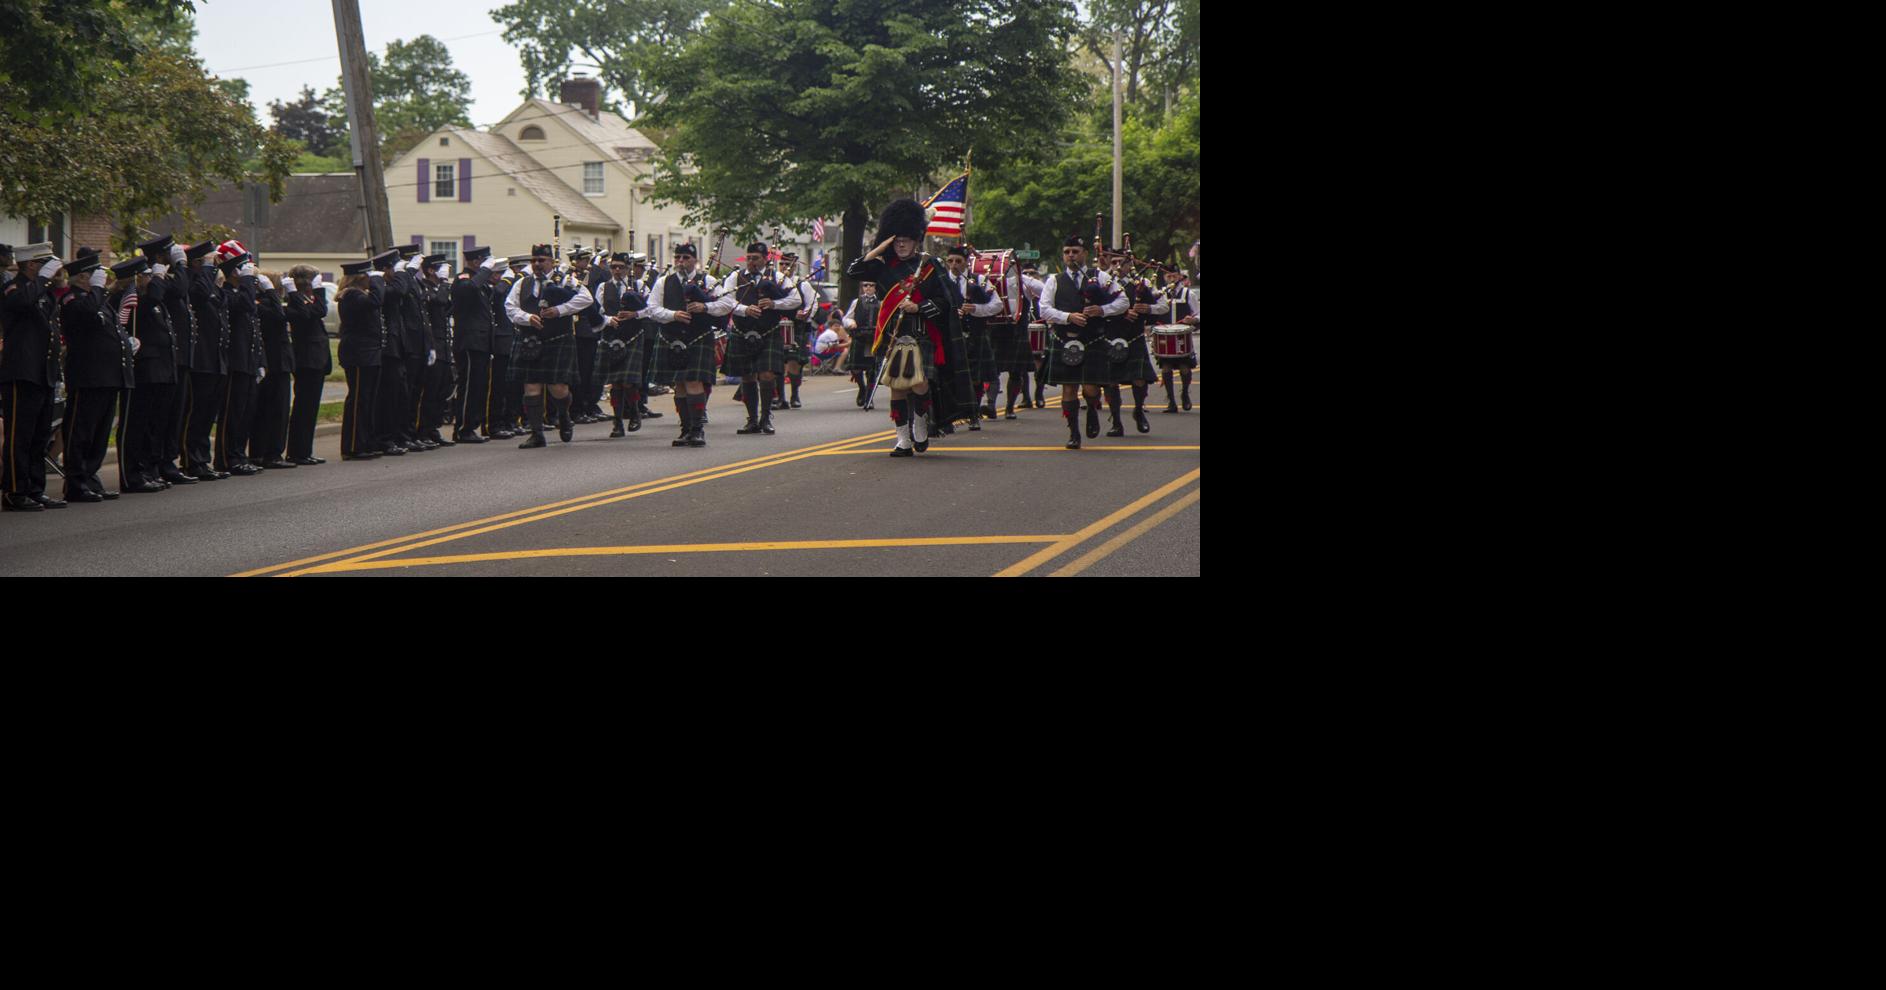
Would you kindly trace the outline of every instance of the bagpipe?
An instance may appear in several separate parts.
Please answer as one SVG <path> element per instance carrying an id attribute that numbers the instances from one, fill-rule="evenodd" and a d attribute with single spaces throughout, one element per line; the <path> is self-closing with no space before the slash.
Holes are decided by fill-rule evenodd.
<path id="1" fill-rule="evenodd" d="M 736 291 L 736 302 L 743 306 L 756 306 L 762 297 L 775 302 L 790 297 L 798 298 L 796 290 L 789 289 L 779 282 L 776 266 L 770 262 L 755 279 L 738 287 Z M 741 328 L 741 334 L 748 343 L 758 342 L 763 338 L 765 330 Z M 785 313 L 782 322 L 791 324 L 791 313 Z M 788 328 L 786 332 L 788 343 L 792 331 Z M 753 290 L 751 296 L 746 295 L 749 288 Z M 764 317 L 747 317 L 756 320 Z"/>
<path id="2" fill-rule="evenodd" d="M 704 313 L 692 314 L 688 323 L 671 323 L 663 325 L 659 332 L 660 340 L 676 352 L 685 352 L 705 336 L 712 335 L 716 329 Z M 694 278 L 685 281 L 683 288 L 684 310 L 687 303 L 700 303 L 704 306 L 712 302 L 712 297 L 706 288 L 705 275 L 697 272 Z M 682 335 L 689 328 L 698 332 L 688 335 Z M 693 322 L 696 317 L 702 318 L 699 323 Z"/>
<path id="3" fill-rule="evenodd" d="M 608 353 L 607 359 L 612 365 L 627 356 L 630 348 L 647 330 L 647 324 L 643 323 L 636 328 L 635 332 L 625 337 L 606 338 L 598 345 Z M 619 301 L 618 313 L 638 313 L 648 308 L 648 297 L 641 291 L 639 283 L 627 283 Z M 610 317 L 611 325 L 620 326 Z"/>

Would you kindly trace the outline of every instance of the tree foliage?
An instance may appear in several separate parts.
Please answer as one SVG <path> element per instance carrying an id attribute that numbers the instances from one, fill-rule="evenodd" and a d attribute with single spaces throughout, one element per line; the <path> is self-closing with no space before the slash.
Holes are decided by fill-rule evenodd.
<path id="1" fill-rule="evenodd" d="M 782 0 L 769 6 L 739 2 L 707 18 L 698 36 L 650 69 L 650 79 L 667 97 L 648 111 L 649 122 L 670 132 L 656 165 L 655 199 L 685 204 L 690 223 L 707 223 L 747 234 L 769 224 L 797 224 L 818 216 L 842 215 L 844 257 L 857 257 L 868 225 L 885 202 L 960 166 L 973 147 L 977 166 L 999 166 L 1021 154 L 1032 139 L 1027 124 L 1042 116 L 1042 95 L 1071 88 L 1063 41 L 1074 28 L 1071 4 L 1040 0 Z"/>
<path id="2" fill-rule="evenodd" d="M 454 68 L 450 51 L 443 42 L 428 34 L 406 41 L 390 41 L 384 54 L 367 52 L 375 109 L 375 120 L 381 139 L 380 156 L 386 165 L 431 132 L 448 125 L 470 127 L 469 107 L 470 79 L 465 73 Z M 336 136 L 333 143 L 321 149 L 309 144 L 310 151 L 351 160 L 351 143 L 344 87 L 338 84 L 323 93 L 321 105 Z"/>
<path id="3" fill-rule="evenodd" d="M 118 248 L 128 248 L 138 226 L 176 210 L 190 218 L 190 207 L 220 182 L 264 182 L 277 202 L 296 155 L 292 145 L 260 127 L 249 104 L 232 97 L 230 83 L 210 77 L 188 48 L 163 39 L 192 28 L 187 0 L 0 0 L 0 84 L 11 97 L 0 105 L 0 212 L 29 217 L 105 214 L 121 229 Z"/>
<path id="4" fill-rule="evenodd" d="M 705 15 L 725 8 L 731 0 L 646 0 L 636 3 L 588 3 L 577 0 L 517 0 L 491 12 L 492 18 L 505 26 L 504 40 L 517 47 L 527 77 L 523 96 L 540 95 L 557 101 L 561 83 L 579 63 L 593 67 L 603 87 L 604 107 L 622 113 L 625 103 L 632 103 L 638 112 L 661 95 L 650 70 L 697 33 Z"/>
<path id="5" fill-rule="evenodd" d="M 270 129 L 288 140 L 300 142 L 307 153 L 319 156 L 349 157 L 344 130 L 335 126 L 332 120 L 323 108 L 312 87 L 304 86 L 298 99 L 288 102 L 277 100 L 269 102 L 269 110 L 273 123 Z"/>

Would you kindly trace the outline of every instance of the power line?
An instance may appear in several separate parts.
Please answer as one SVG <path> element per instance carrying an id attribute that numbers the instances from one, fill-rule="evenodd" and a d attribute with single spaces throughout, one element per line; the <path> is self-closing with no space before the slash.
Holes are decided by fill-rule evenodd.
<path id="1" fill-rule="evenodd" d="M 314 58 L 209 71 L 211 75 L 222 76 L 231 73 L 328 61 L 338 61 L 340 55 L 336 54 Z M 503 29 L 488 31 L 450 38 L 436 39 L 442 43 L 488 36 L 503 33 Z"/>

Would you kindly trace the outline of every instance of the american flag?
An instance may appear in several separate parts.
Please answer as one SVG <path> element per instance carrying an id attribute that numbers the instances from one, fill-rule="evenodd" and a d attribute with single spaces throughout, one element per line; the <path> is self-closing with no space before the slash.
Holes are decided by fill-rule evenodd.
<path id="1" fill-rule="evenodd" d="M 965 172 L 947 185 L 924 205 L 929 216 L 927 234 L 961 238 L 965 219 L 967 187 L 969 172 Z"/>
<path id="2" fill-rule="evenodd" d="M 813 222 L 812 229 L 812 240 L 822 242 L 825 234 L 825 224 L 822 218 L 818 218 Z"/>
<path id="3" fill-rule="evenodd" d="M 117 324 L 122 327 L 131 325 L 133 316 L 137 310 L 138 298 L 135 288 L 125 291 L 117 316 Z"/>

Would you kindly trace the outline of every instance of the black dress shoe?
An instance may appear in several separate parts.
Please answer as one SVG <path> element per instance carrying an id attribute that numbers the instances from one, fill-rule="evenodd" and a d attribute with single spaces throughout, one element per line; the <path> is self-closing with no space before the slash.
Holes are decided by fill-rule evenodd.
<path id="1" fill-rule="evenodd" d="M 735 431 L 739 435 L 748 435 L 759 434 L 761 430 L 759 423 L 753 419 L 749 419 L 746 424 Z"/>
<path id="2" fill-rule="evenodd" d="M 1005 420 L 1012 421 L 1018 418 L 1012 410 L 1008 410 L 1003 417 Z"/>
<path id="3" fill-rule="evenodd" d="M 1118 419 L 1114 419 L 1111 426 L 1106 432 L 1106 436 L 1111 437 L 1120 437 L 1124 436 L 1124 430 L 1123 426 Z"/>
<path id="4" fill-rule="evenodd" d="M 547 446 L 547 442 L 544 436 L 540 433 L 536 433 L 527 438 L 524 442 L 518 445 L 518 449 L 532 449 L 543 448 Z"/>
<path id="5" fill-rule="evenodd" d="M 972 432 L 980 432 L 981 428 L 978 420 L 972 420 L 968 428 Z"/>
<path id="6" fill-rule="evenodd" d="M 7 494 L 0 501 L 0 507 L 7 511 L 36 512 L 44 511 L 44 506 L 30 496 Z"/>
<path id="7" fill-rule="evenodd" d="M 894 457 L 915 457 L 915 452 L 912 448 L 894 447 L 889 456 Z"/>
<path id="8" fill-rule="evenodd" d="M 1089 439 L 1098 437 L 1100 432 L 1098 409 L 1091 406 L 1086 410 L 1086 435 Z"/>
<path id="9" fill-rule="evenodd" d="M 626 429 L 622 426 L 618 425 L 613 427 L 609 434 L 609 438 L 622 438 L 626 436 Z"/>
<path id="10" fill-rule="evenodd" d="M 296 462 L 281 458 L 277 458 L 266 462 L 261 466 L 267 469 L 291 469 L 297 466 Z"/>
<path id="11" fill-rule="evenodd" d="M 559 423 L 558 432 L 561 442 L 566 443 L 572 442 L 573 438 L 573 424 L 569 422 Z"/>
<path id="12" fill-rule="evenodd" d="M 292 461 L 295 465 L 302 466 L 313 466 L 323 462 L 313 458 L 307 458 L 303 459 L 296 459 Z"/>
<path id="13" fill-rule="evenodd" d="M 1182 395 L 1182 403 L 1184 411 L 1190 411 L 1192 404 L 1188 391 Z"/>
<path id="14" fill-rule="evenodd" d="M 225 476 L 207 468 L 194 470 L 191 475 L 196 481 L 213 481 L 220 480 Z"/>
<path id="15" fill-rule="evenodd" d="M 373 459 L 383 456 L 382 452 L 378 451 L 367 451 L 358 454 L 350 455 L 342 455 L 342 461 L 352 461 Z"/>
<path id="16" fill-rule="evenodd" d="M 305 460 L 307 460 L 315 464 L 322 464 L 327 463 L 326 460 L 317 456 L 311 456 Z"/>
<path id="17" fill-rule="evenodd" d="M 1134 416 L 1138 432 L 1144 434 L 1150 432 L 1150 422 L 1143 409 L 1135 409 Z"/>
<path id="18" fill-rule="evenodd" d="M 802 408 L 802 404 L 800 400 L 796 395 L 790 401 L 790 406 L 793 408 Z"/>
<path id="19" fill-rule="evenodd" d="M 99 493 L 105 501 L 117 500 L 120 496 L 120 492 L 115 490 L 106 490 Z"/>
<path id="20" fill-rule="evenodd" d="M 866 398 L 865 393 L 861 392 L 856 398 L 855 405 L 861 408 L 864 407 Z"/>
<path id="21" fill-rule="evenodd" d="M 396 444 L 391 444 L 383 448 L 380 453 L 386 456 L 404 456 L 408 451 L 406 447 Z"/>
<path id="22" fill-rule="evenodd" d="M 640 418 L 632 416 L 626 420 L 626 430 L 631 433 L 639 431 L 642 427 L 642 422 Z"/>
<path id="23" fill-rule="evenodd" d="M 447 439 L 440 435 L 435 434 L 427 437 L 428 441 L 432 443 L 435 447 L 448 447 L 456 445 L 456 441 Z"/>
<path id="24" fill-rule="evenodd" d="M 642 419 L 649 419 L 660 418 L 664 415 L 660 412 L 652 411 L 643 406 L 639 414 Z"/>
<path id="25" fill-rule="evenodd" d="M 672 447 L 685 447 L 689 445 L 689 440 L 688 435 L 685 431 L 683 434 L 670 443 Z"/>
<path id="26" fill-rule="evenodd" d="M 169 470 L 160 471 L 160 480 L 175 485 L 192 485 L 197 483 L 197 479 L 173 468 Z"/>
<path id="27" fill-rule="evenodd" d="M 514 432 L 501 428 L 489 432 L 488 439 L 499 440 L 512 438 L 516 435 Z"/>
<path id="28" fill-rule="evenodd" d="M 930 442 L 927 440 L 913 441 L 914 450 L 918 453 L 926 452 Z"/>
<path id="29" fill-rule="evenodd" d="M 478 434 L 476 431 L 454 436 L 455 442 L 465 444 L 480 444 L 488 442 L 487 438 Z"/>
<path id="30" fill-rule="evenodd" d="M 59 509 L 67 507 L 67 502 L 63 500 L 53 498 L 43 495 L 34 495 L 30 497 L 45 509 Z"/>
<path id="31" fill-rule="evenodd" d="M 764 416 L 760 422 L 760 429 L 764 435 L 775 435 L 776 432 L 770 416 Z"/>
<path id="32" fill-rule="evenodd" d="M 124 493 L 140 494 L 161 492 L 165 490 L 161 485 L 147 481 L 140 481 L 122 488 Z"/>
<path id="33" fill-rule="evenodd" d="M 75 493 L 67 493 L 66 501 L 81 503 L 100 503 L 106 500 L 100 494 L 87 490 L 83 490 Z"/>
<path id="34" fill-rule="evenodd" d="M 239 476 L 247 477 L 262 474 L 262 469 L 252 464 L 243 463 L 235 465 L 230 469 L 230 473 Z"/>
<path id="35" fill-rule="evenodd" d="M 1179 412 L 1178 407 L 1174 404 L 1169 403 L 1162 411 L 1163 413 L 1174 414 Z"/>
<path id="36" fill-rule="evenodd" d="M 688 447 L 705 447 L 707 443 L 704 436 L 704 427 L 696 427 L 689 435 L 687 443 Z"/>

